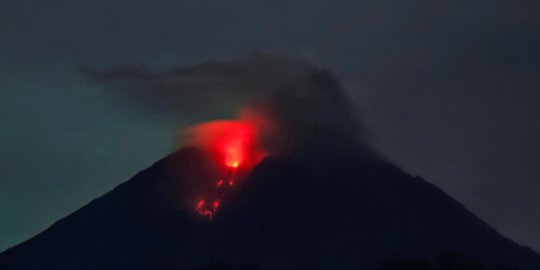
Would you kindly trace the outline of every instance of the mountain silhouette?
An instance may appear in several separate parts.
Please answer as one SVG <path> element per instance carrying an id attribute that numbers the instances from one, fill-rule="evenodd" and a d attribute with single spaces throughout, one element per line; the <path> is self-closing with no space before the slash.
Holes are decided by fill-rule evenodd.
<path id="1" fill-rule="evenodd" d="M 57 222 L 38 235 L 0 254 L 0 270 L 99 269 L 173 269 L 290 270 L 325 269 L 436 269 L 440 270 L 503 269 L 540 270 L 540 255 L 505 238 L 441 190 L 420 177 L 410 175 L 379 156 L 362 142 L 362 126 L 337 81 L 330 73 L 314 66 L 274 57 L 256 57 L 238 62 L 205 64 L 191 69 L 165 73 L 159 76 L 125 76 L 118 78 L 117 72 L 113 72 L 115 78 L 135 84 L 143 79 L 142 89 L 159 91 L 148 86 L 167 84 L 168 88 L 183 94 L 185 89 L 213 89 L 223 87 L 220 91 L 242 88 L 242 95 L 255 89 L 272 95 L 259 108 L 266 110 L 290 139 L 276 147 L 274 135 L 267 138 L 268 148 L 284 155 L 270 155 L 242 176 L 242 181 L 227 193 L 212 219 L 199 215 L 193 206 L 201 185 L 215 180 L 209 154 L 195 146 L 185 147 L 171 154 L 99 198 Z M 101 79 L 110 77 L 111 71 L 99 73 Z"/>
<path id="2" fill-rule="evenodd" d="M 213 221 L 199 216 L 191 209 L 182 206 L 181 200 L 184 177 L 204 177 L 205 155 L 195 147 L 182 149 L 159 161 L 108 193 L 62 219 L 40 234 L 0 254 L 0 269 L 433 269 L 427 267 L 438 263 L 446 252 L 478 262 L 477 267 L 454 268 L 442 266 L 434 269 L 540 269 L 540 256 L 528 248 L 520 246 L 502 236 L 442 191 L 419 177 L 414 177 L 385 161 L 367 155 L 360 149 L 342 142 L 327 146 L 315 142 L 313 147 L 294 159 L 282 160 L 268 158 L 256 166 L 241 186 L 230 197 Z"/>

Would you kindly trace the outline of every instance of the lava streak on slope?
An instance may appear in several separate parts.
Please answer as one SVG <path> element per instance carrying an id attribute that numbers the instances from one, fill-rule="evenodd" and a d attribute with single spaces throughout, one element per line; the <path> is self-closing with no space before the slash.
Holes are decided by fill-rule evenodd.
<path id="1" fill-rule="evenodd" d="M 224 199 L 236 186 L 242 175 L 248 172 L 267 155 L 258 142 L 258 135 L 261 125 L 261 121 L 254 121 L 254 117 L 248 119 L 220 121 L 212 121 L 189 127 L 186 131 L 188 143 L 197 147 L 210 157 L 208 161 L 213 163 L 211 167 L 215 168 L 222 171 L 221 175 L 215 178 L 194 196 L 196 198 L 192 205 L 197 213 L 210 219 L 214 217 L 216 213 L 222 205 Z"/>
<path id="2" fill-rule="evenodd" d="M 213 189 L 203 198 L 199 199 L 195 208 L 197 213 L 210 219 L 212 219 L 219 208 L 223 200 L 226 195 L 234 186 L 236 182 L 236 172 L 237 168 L 236 164 L 227 168 L 222 178 L 218 179 Z"/>

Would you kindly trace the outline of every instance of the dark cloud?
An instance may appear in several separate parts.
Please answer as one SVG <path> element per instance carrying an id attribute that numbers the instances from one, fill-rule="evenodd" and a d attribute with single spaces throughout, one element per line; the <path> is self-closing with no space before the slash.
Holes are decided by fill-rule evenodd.
<path id="1" fill-rule="evenodd" d="M 137 105 L 142 105 L 146 108 L 162 113 L 166 117 L 187 117 L 197 121 L 235 116 L 241 107 L 262 97 L 270 95 L 278 91 L 288 91 L 292 95 L 313 96 L 309 83 L 317 68 L 305 62 L 287 57 L 269 56 L 258 55 L 242 61 L 216 62 L 211 62 L 184 68 L 168 68 L 160 70 L 155 70 L 138 66 L 124 67 L 117 67 L 101 70 L 81 69 L 83 73 L 95 80 L 112 87 L 112 91 L 119 92 L 129 101 L 135 101 Z M 298 91 L 303 93 L 292 93 Z"/>

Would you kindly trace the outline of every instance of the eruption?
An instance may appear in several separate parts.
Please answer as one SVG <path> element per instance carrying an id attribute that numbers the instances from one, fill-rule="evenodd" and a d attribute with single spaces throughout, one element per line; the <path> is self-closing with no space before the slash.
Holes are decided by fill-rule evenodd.
<path id="1" fill-rule="evenodd" d="M 243 174 L 249 171 L 267 155 L 265 151 L 258 143 L 258 134 L 260 134 L 261 122 L 254 121 L 254 118 L 244 118 L 239 120 L 217 121 L 208 122 L 193 126 L 187 129 L 188 142 L 203 150 L 210 157 L 213 167 L 223 171 L 220 177 L 213 180 L 202 193 L 196 196 L 200 197 L 196 200 L 195 210 L 197 213 L 210 219 L 214 217 L 219 208 L 222 204 L 223 199 L 234 189 L 238 181 L 239 174 Z"/>
<path id="2" fill-rule="evenodd" d="M 373 154 L 363 143 L 363 128 L 357 117 L 358 113 L 351 107 L 337 79 L 325 69 L 305 60 L 281 55 L 268 55 L 260 54 L 242 60 L 211 62 L 192 66 L 158 70 L 146 69 L 135 66 L 98 70 L 86 70 L 85 74 L 96 80 L 113 86 L 120 98 L 129 97 L 139 109 L 149 109 L 166 117 L 194 123 L 211 119 L 237 119 L 206 122 L 186 128 L 180 140 L 180 148 L 193 146 L 205 155 L 194 157 L 194 171 L 177 168 L 171 163 L 169 168 L 181 180 L 173 184 L 176 200 L 189 209 L 194 209 L 200 214 L 212 218 L 223 204 L 223 200 L 239 184 L 247 173 L 265 157 L 290 161 L 302 155 L 313 146 L 339 151 L 349 151 L 353 147 L 368 155 Z"/>

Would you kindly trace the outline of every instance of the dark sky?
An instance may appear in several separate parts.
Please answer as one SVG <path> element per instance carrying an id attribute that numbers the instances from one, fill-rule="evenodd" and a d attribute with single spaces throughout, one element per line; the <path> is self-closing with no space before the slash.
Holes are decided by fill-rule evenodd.
<path id="1" fill-rule="evenodd" d="M 165 155 L 172 149 L 176 132 L 190 117 L 167 118 L 158 113 L 139 110 L 112 93 L 110 89 L 90 80 L 78 71 L 81 66 L 105 68 L 119 65 L 186 66 L 206 61 L 242 58 L 258 52 L 285 52 L 309 59 L 334 71 L 363 113 L 362 117 L 370 131 L 370 141 L 380 152 L 412 174 L 422 176 L 445 190 L 502 233 L 540 252 L 540 28 L 540 1 L 469 0 L 449 1 L 416 0 L 368 1 L 356 0 L 340 1 L 274 0 L 270 1 L 172 0 L 145 1 L 95 0 L 28 1 L 0 0 L 0 204 L 0 250 L 24 240 L 118 184 Z"/>

